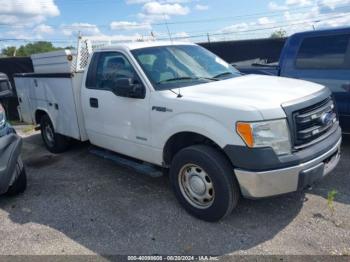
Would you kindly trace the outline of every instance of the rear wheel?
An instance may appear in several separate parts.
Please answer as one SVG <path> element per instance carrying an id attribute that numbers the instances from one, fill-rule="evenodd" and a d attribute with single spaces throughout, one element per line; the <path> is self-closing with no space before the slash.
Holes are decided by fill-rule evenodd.
<path id="1" fill-rule="evenodd" d="M 204 145 L 196 145 L 184 149 L 177 153 L 172 162 L 170 173 L 170 177 L 172 185 L 178 200 L 189 213 L 198 218 L 208 221 L 217 221 L 230 214 L 238 202 L 240 195 L 239 187 L 233 172 L 232 166 L 222 153 L 214 148 Z"/>
<path id="2" fill-rule="evenodd" d="M 41 127 L 41 133 L 43 141 L 46 147 L 50 152 L 55 153 L 61 153 L 65 151 L 66 151 L 69 146 L 68 138 L 62 135 L 55 133 L 55 131 L 52 123 L 48 115 L 44 115 L 41 119 L 40 125 Z"/>

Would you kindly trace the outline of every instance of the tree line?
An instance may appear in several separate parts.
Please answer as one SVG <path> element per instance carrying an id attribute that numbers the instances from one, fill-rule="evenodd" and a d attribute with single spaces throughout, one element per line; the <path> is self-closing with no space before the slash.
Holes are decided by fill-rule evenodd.
<path id="1" fill-rule="evenodd" d="M 11 57 L 17 56 L 18 57 L 29 56 L 33 54 L 41 53 L 59 50 L 66 49 L 74 49 L 74 47 L 73 46 L 61 47 L 55 47 L 51 42 L 45 41 L 40 41 L 33 43 L 29 43 L 25 45 L 21 45 L 20 47 L 13 46 L 9 46 L 1 50 L 1 54 L 2 56 Z"/>
<path id="2" fill-rule="evenodd" d="M 55 47 L 51 42 L 45 41 L 40 41 L 33 43 L 29 43 L 25 45 L 21 45 L 20 47 L 13 46 L 9 46 L 1 50 L 1 56 L 10 57 L 18 56 L 19 57 L 25 56 L 29 56 L 33 54 L 48 52 L 53 51 L 65 49 L 74 49 L 74 47 L 73 46 L 61 47 Z M 286 37 L 287 34 L 285 30 L 281 29 L 274 32 L 270 35 L 270 38 L 282 38 Z"/>

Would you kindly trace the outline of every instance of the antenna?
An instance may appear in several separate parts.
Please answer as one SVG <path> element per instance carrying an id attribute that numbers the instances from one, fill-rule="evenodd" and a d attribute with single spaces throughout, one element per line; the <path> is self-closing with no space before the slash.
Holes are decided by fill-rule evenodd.
<path id="1" fill-rule="evenodd" d="M 180 89 L 179 87 L 178 92 L 177 98 L 182 98 L 183 96 L 181 93 L 181 87 Z"/>
<path id="2" fill-rule="evenodd" d="M 164 20 L 165 24 L 168 32 L 169 38 L 172 44 L 173 41 L 169 28 L 165 14 L 163 12 Z"/>

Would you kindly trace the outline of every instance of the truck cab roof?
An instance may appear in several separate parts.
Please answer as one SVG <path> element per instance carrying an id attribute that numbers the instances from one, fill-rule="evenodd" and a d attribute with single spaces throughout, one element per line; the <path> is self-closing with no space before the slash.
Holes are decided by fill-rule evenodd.
<path id="1" fill-rule="evenodd" d="M 164 41 L 149 41 L 147 42 L 130 42 L 122 43 L 114 45 L 107 46 L 96 49 L 95 52 L 102 51 L 112 50 L 117 49 L 126 49 L 131 50 L 144 48 L 155 47 L 165 46 L 178 45 L 195 45 L 194 43 L 188 42 L 184 42 Z"/>

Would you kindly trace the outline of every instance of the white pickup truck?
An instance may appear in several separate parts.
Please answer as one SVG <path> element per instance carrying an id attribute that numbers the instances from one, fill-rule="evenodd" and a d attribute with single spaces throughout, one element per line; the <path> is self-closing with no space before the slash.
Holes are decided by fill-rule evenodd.
<path id="1" fill-rule="evenodd" d="M 228 215 L 236 206 L 240 197 L 260 198 L 292 192 L 302 189 L 323 177 L 335 168 L 340 156 L 341 132 L 330 91 L 324 86 L 300 80 L 254 75 L 242 75 L 226 62 L 202 47 L 190 43 L 158 42 L 121 43 L 93 50 L 85 41 L 86 47 L 79 47 L 76 53 L 63 51 L 32 56 L 36 73 L 17 75 L 15 81 L 23 120 L 40 126 L 44 143 L 50 152 L 59 153 L 67 149 L 71 138 L 83 141 L 89 141 L 94 145 L 169 170 L 170 180 L 178 200 L 190 214 L 208 221 L 216 221 Z"/>

